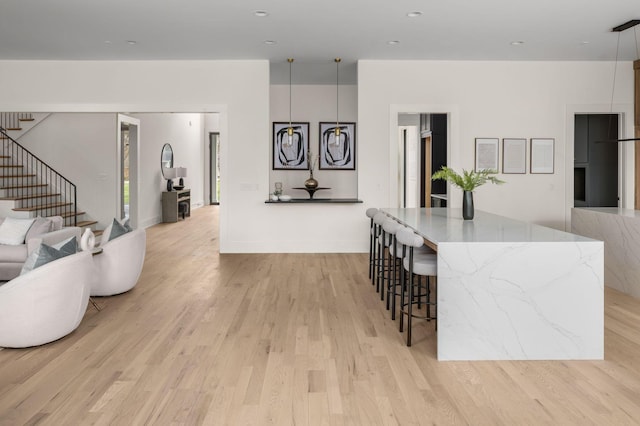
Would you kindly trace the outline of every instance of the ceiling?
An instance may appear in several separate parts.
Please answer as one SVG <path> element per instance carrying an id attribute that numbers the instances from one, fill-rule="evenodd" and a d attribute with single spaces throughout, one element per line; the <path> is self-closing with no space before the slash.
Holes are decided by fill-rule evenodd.
<path id="1" fill-rule="evenodd" d="M 617 35 L 620 34 L 620 60 L 638 59 L 637 47 L 640 27 L 613 34 L 610 29 L 629 20 L 640 18 L 640 0 L 298 0 L 0 0 L 0 59 L 41 60 L 178 60 L 265 59 L 270 61 L 272 84 L 286 84 L 289 80 L 287 57 L 294 57 L 293 84 L 336 84 L 334 57 L 341 56 L 340 82 L 348 84 L 356 81 L 356 61 L 362 59 L 399 60 L 615 60 Z M 268 16 L 256 16 L 255 11 L 266 11 Z M 416 17 L 406 16 L 412 12 L 422 12 Z"/>

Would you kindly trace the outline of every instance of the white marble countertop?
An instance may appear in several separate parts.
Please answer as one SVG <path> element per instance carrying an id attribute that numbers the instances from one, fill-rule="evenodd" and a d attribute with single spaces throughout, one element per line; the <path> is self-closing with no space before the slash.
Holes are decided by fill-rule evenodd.
<path id="1" fill-rule="evenodd" d="M 640 218 L 640 211 L 631 209 L 626 209 L 618 207 L 575 207 L 576 209 L 595 212 L 611 214 L 627 217 L 631 217 Z"/>
<path id="2" fill-rule="evenodd" d="M 400 222 L 413 229 L 426 239 L 436 244 L 458 242 L 571 242 L 594 241 L 588 238 L 566 232 L 481 211 L 475 210 L 475 215 L 473 221 L 463 220 L 461 209 L 441 208 L 415 208 L 411 209 L 383 208 L 382 211 L 395 218 Z"/>

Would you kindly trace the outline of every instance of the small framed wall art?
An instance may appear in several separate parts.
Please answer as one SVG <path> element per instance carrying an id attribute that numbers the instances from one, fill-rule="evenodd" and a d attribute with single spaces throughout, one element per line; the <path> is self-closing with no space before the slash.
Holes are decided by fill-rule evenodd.
<path id="1" fill-rule="evenodd" d="M 309 122 L 273 122 L 273 170 L 305 170 L 309 168 L 308 163 L 309 141 Z M 294 132 L 290 136 L 288 131 L 290 124 Z"/>
<path id="2" fill-rule="evenodd" d="M 499 145 L 499 138 L 475 138 L 475 170 L 477 171 L 489 169 L 498 171 Z"/>
<path id="3" fill-rule="evenodd" d="M 355 170 L 356 158 L 356 123 L 352 122 L 319 122 L 319 169 L 324 170 Z M 336 135 L 336 127 L 340 130 Z"/>
<path id="4" fill-rule="evenodd" d="M 503 138 L 502 172 L 505 174 L 526 174 L 526 139 L 522 138 Z"/>
<path id="5" fill-rule="evenodd" d="M 532 138 L 530 142 L 530 173 L 535 174 L 554 174 L 554 139 L 550 138 Z"/>

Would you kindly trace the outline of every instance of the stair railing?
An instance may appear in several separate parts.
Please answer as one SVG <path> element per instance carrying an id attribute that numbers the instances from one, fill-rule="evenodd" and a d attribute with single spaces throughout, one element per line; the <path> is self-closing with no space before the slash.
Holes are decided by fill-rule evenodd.
<path id="1" fill-rule="evenodd" d="M 17 199 L 21 205 L 13 210 L 17 211 L 35 212 L 37 216 L 62 216 L 66 226 L 77 226 L 77 189 L 75 185 L 31 152 L 8 135 L 6 129 L 0 126 L 0 136 L 2 144 L 0 164 L 0 191 L 4 192 L 3 198 Z"/>

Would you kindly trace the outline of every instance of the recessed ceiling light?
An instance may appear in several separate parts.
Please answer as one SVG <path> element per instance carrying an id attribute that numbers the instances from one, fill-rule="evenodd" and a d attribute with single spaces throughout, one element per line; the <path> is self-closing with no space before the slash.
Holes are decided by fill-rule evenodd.
<path id="1" fill-rule="evenodd" d="M 266 40 L 265 39 L 264 44 L 269 45 L 273 45 L 277 44 L 277 42 L 273 40 Z"/>
<path id="2" fill-rule="evenodd" d="M 590 43 L 589 41 L 583 41 L 579 44 L 584 45 L 586 45 Z"/>
<path id="3" fill-rule="evenodd" d="M 110 44 L 113 43 L 109 40 L 105 40 L 104 43 L 106 44 Z"/>
<path id="4" fill-rule="evenodd" d="M 415 11 L 407 13 L 407 17 L 413 18 L 422 16 L 423 14 L 423 12 L 419 11 Z"/>
<path id="5" fill-rule="evenodd" d="M 396 45 L 400 43 L 400 41 L 396 40 L 391 40 L 386 42 L 388 43 L 386 44 L 392 45 Z"/>
<path id="6" fill-rule="evenodd" d="M 254 10 L 254 15 L 258 17 L 265 17 L 269 16 L 269 13 L 267 11 L 261 10 L 256 10 L 255 12 Z"/>
<path id="7" fill-rule="evenodd" d="M 134 40 L 127 40 L 126 43 L 130 45 L 135 45 L 138 43 Z"/>
<path id="8" fill-rule="evenodd" d="M 512 41 L 510 44 L 514 46 L 517 46 L 522 45 L 526 42 L 522 41 Z"/>

